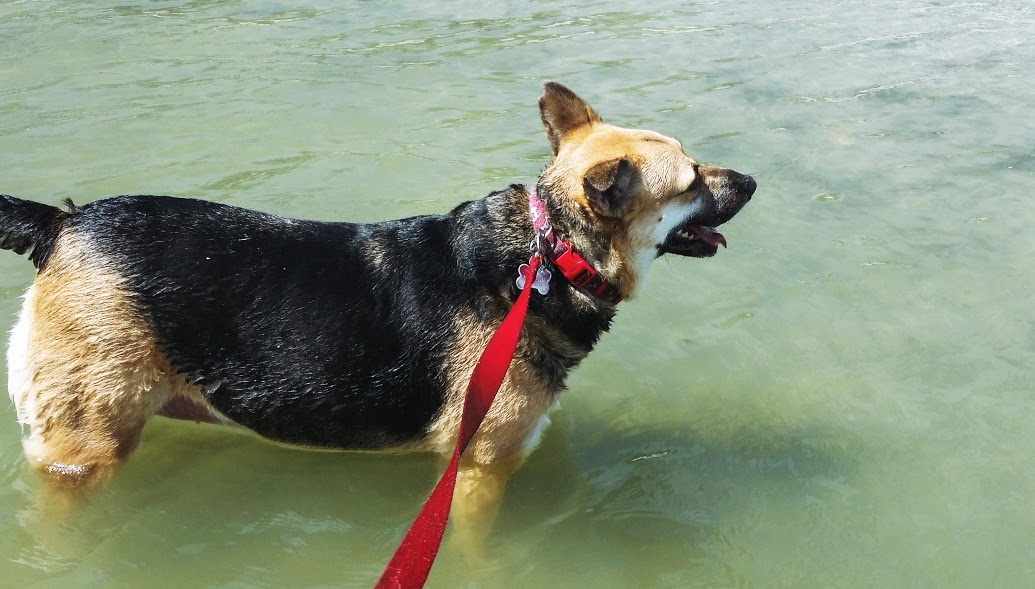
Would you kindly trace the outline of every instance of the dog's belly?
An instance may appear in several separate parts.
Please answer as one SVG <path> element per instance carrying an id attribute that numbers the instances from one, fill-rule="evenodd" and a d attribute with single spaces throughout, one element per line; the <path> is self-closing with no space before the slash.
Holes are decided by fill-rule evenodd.
<path id="1" fill-rule="evenodd" d="M 392 386 L 393 391 L 352 396 L 349 389 L 294 387 L 278 384 L 256 395 L 224 384 L 205 398 L 215 410 L 208 414 L 218 420 L 225 415 L 226 421 L 246 428 L 269 440 L 302 447 L 344 450 L 381 450 L 415 445 L 422 440 L 435 414 L 434 405 L 431 410 L 422 403 L 421 396 L 413 397 L 413 389 Z M 199 414 L 204 418 L 204 408 L 178 404 L 169 410 L 192 420 Z"/>
<path id="2" fill-rule="evenodd" d="M 220 425 L 237 425 L 214 409 L 206 403 L 183 396 L 173 396 L 158 410 L 157 414 L 168 418 Z"/>
<path id="3" fill-rule="evenodd" d="M 331 305 L 316 304 L 309 310 L 296 307 L 288 314 L 271 304 L 259 317 L 234 315 L 235 309 L 223 308 L 224 319 L 210 317 L 210 321 L 191 322 L 189 333 L 185 335 L 182 315 L 172 324 L 155 323 L 160 345 L 170 358 L 174 367 L 200 390 L 203 406 L 178 401 L 166 411 L 192 419 L 204 418 L 209 405 L 215 414 L 273 441 L 300 446 L 331 449 L 374 450 L 411 445 L 421 440 L 445 401 L 441 353 L 434 345 L 418 348 L 405 342 L 412 334 L 391 321 L 358 313 L 362 321 L 327 310 Z M 203 316 L 202 303 L 184 300 L 168 305 L 187 310 L 187 315 Z M 154 301 L 156 309 L 169 303 Z M 270 324 L 275 324 L 278 331 L 271 333 Z"/>

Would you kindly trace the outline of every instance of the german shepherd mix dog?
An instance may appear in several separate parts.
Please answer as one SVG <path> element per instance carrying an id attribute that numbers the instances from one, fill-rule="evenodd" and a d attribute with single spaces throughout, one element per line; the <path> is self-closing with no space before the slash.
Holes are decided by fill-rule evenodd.
<path id="1" fill-rule="evenodd" d="M 709 258 L 726 239 L 712 228 L 729 220 L 749 201 L 756 186 L 751 176 L 701 164 L 684 154 L 680 141 L 654 132 L 610 126 L 567 87 L 548 81 L 538 104 L 554 158 L 533 187 L 516 185 L 460 205 L 447 214 L 363 224 L 295 220 L 205 201 L 161 196 L 121 196 L 63 209 L 0 195 L 0 247 L 29 255 L 37 270 L 9 343 L 9 390 L 19 421 L 30 429 L 23 446 L 29 461 L 54 488 L 72 491 L 99 487 L 136 448 L 146 422 L 154 415 L 242 427 L 276 442 L 322 449 L 432 451 L 448 457 L 453 450 L 466 386 L 483 348 L 516 299 L 518 268 L 530 258 L 530 244 L 546 234 L 584 259 L 595 280 L 568 279 L 555 260 L 546 296 L 534 295 L 513 363 L 492 409 L 467 452 L 461 468 L 454 516 L 475 525 L 491 523 L 507 478 L 536 443 L 569 371 L 588 354 L 614 317 L 617 300 L 633 298 L 644 283 L 652 261 L 663 254 Z M 534 225 L 529 201 L 543 213 Z"/>

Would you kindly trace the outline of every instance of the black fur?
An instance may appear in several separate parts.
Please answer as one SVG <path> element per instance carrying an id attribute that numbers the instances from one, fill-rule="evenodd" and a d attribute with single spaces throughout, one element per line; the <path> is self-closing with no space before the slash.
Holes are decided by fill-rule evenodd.
<path id="1" fill-rule="evenodd" d="M 444 365 L 459 337 L 455 322 L 459 313 L 474 313 L 485 325 L 498 325 L 516 297 L 517 267 L 527 261 L 531 233 L 525 188 L 514 186 L 477 201 L 463 203 L 447 214 L 365 224 L 333 223 L 294 220 L 204 201 L 155 196 L 121 196 L 84 205 L 67 219 L 67 228 L 85 240 L 120 272 L 175 368 L 200 386 L 215 409 L 267 438 L 308 446 L 347 449 L 380 448 L 420 439 L 442 406 L 449 383 Z M 567 371 L 587 354 L 613 317 L 613 307 L 576 295 L 557 272 L 548 297 L 534 297 L 518 354 L 533 359 L 559 391 Z"/>
<path id="2" fill-rule="evenodd" d="M 12 250 L 19 254 L 29 253 L 29 258 L 37 269 L 42 269 L 53 248 L 63 223 L 69 214 L 53 206 L 20 199 L 0 193 L 0 249 Z M 69 200 L 68 207 L 73 208 Z"/>

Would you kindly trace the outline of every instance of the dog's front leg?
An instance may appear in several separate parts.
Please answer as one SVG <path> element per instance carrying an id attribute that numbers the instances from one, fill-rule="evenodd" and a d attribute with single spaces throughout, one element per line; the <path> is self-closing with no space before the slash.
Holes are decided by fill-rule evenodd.
<path id="1" fill-rule="evenodd" d="M 463 554 L 477 558 L 485 554 L 486 542 L 501 505 L 507 481 L 523 461 L 520 457 L 485 464 L 472 462 L 462 463 L 459 468 L 457 482 L 452 506 L 453 522 L 452 542 Z"/>

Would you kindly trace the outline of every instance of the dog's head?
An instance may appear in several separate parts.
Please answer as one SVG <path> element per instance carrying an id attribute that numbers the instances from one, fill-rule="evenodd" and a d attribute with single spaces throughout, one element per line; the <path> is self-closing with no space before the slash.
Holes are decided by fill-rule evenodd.
<path id="1" fill-rule="evenodd" d="M 643 283 L 652 260 L 667 253 L 695 257 L 714 256 L 719 244 L 726 245 L 725 237 L 713 229 L 731 219 L 750 199 L 757 185 L 750 176 L 728 169 L 701 165 L 684 153 L 680 141 L 652 131 L 627 129 L 605 123 L 593 109 L 569 89 L 554 82 L 546 82 L 539 104 L 542 118 L 555 158 L 539 179 L 539 187 L 564 219 L 563 225 L 575 247 L 583 250 L 609 279 L 614 279 L 627 299 Z"/>

